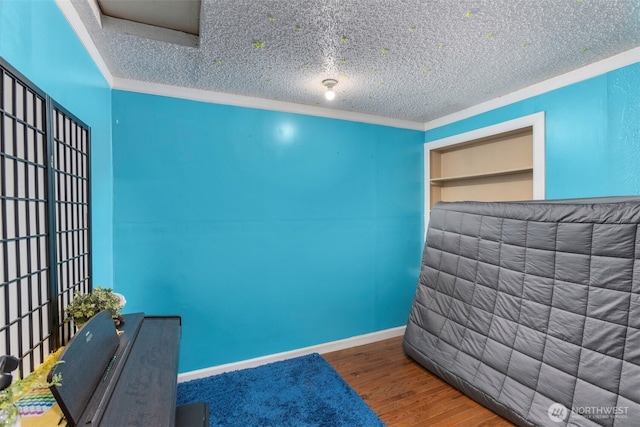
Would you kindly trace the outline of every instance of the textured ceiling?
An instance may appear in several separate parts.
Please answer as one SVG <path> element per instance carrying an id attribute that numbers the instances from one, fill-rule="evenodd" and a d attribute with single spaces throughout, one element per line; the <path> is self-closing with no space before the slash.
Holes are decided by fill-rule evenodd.
<path id="1" fill-rule="evenodd" d="M 628 50 L 640 45 L 640 0 L 479 0 L 465 1 L 443 0 L 202 0 L 200 35 L 197 48 L 126 34 L 101 26 L 90 4 L 93 0 L 71 0 L 113 77 L 117 77 L 309 105 L 420 122 L 427 122 L 501 96 Z M 321 81 L 327 78 L 338 79 L 335 101 L 325 101 Z"/>

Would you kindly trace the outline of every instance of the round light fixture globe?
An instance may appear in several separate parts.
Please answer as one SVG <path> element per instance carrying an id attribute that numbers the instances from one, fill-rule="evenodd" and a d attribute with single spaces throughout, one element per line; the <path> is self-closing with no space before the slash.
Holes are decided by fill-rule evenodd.
<path id="1" fill-rule="evenodd" d="M 322 81 L 322 85 L 326 87 L 328 89 L 325 93 L 325 98 L 328 100 L 333 100 L 335 97 L 335 93 L 333 89 L 334 86 L 337 85 L 338 81 L 334 79 L 326 79 Z"/>

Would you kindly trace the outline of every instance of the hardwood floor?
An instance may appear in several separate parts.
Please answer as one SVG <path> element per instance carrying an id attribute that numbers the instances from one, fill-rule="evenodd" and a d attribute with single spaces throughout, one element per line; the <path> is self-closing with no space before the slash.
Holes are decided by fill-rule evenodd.
<path id="1" fill-rule="evenodd" d="M 346 381 L 355 390 L 389 427 L 434 426 L 460 427 L 487 426 L 512 426 L 513 424 L 473 401 L 456 390 L 406 356 L 401 348 L 402 336 L 374 343 L 322 355 Z"/>

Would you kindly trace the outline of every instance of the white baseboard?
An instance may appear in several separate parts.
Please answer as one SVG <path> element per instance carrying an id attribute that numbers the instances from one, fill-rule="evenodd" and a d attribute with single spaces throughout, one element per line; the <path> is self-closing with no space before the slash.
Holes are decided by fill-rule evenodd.
<path id="1" fill-rule="evenodd" d="M 178 382 L 184 382 L 232 371 L 256 367 L 266 364 L 314 353 L 326 353 L 367 344 L 403 335 L 405 331 L 405 326 L 393 328 L 384 330 L 335 341 L 288 351 L 255 358 L 187 372 L 178 375 Z"/>

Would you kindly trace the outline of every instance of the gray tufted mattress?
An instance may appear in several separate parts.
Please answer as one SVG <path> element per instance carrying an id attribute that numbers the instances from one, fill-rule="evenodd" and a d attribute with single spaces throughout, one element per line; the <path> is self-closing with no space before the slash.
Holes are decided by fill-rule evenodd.
<path id="1" fill-rule="evenodd" d="M 634 197 L 548 202 L 483 203 L 470 202 L 438 203 L 431 212 L 419 281 L 403 342 L 405 352 L 423 366 L 481 404 L 521 426 L 640 426 L 640 220 L 640 200 Z"/>

